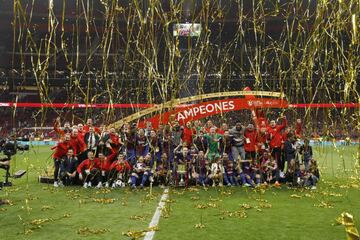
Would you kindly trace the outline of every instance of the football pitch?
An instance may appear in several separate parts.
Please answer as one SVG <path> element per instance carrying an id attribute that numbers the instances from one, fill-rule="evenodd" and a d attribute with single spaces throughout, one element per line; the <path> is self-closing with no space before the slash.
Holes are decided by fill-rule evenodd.
<path id="1" fill-rule="evenodd" d="M 0 199 L 9 200 L 10 204 L 0 206 L 1 239 L 131 239 L 142 238 L 147 231 L 155 230 L 154 239 L 241 239 L 346 239 L 345 227 L 336 224 L 336 219 L 343 212 L 348 212 L 354 216 L 356 227 L 360 230 L 360 175 L 358 146 L 321 147 L 315 145 L 315 157 L 318 161 L 321 173 L 321 180 L 316 190 L 292 189 L 284 185 L 280 188 L 267 187 L 254 189 L 241 187 L 232 187 L 202 188 L 198 187 L 169 189 L 169 195 L 161 212 L 159 224 L 150 230 L 148 228 L 164 190 L 155 186 L 150 194 L 149 188 L 133 191 L 127 189 L 84 189 L 80 187 L 67 187 L 54 189 L 52 184 L 39 183 L 38 178 L 52 163 L 50 146 L 32 147 L 29 152 L 16 155 L 12 161 L 12 173 L 22 168 L 28 173 L 19 179 L 11 179 L 13 186 L 0 190 Z M 0 170 L 2 176 L 4 171 Z"/>

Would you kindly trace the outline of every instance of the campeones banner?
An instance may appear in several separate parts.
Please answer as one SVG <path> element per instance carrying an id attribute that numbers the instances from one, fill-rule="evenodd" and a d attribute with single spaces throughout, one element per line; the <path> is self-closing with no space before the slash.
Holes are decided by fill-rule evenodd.
<path id="1" fill-rule="evenodd" d="M 287 108 L 289 105 L 286 100 L 282 99 L 262 98 L 246 99 L 248 98 L 242 98 L 238 99 L 228 99 L 218 100 L 189 105 L 185 107 L 180 107 L 175 109 L 175 110 L 163 113 L 142 121 L 137 125 L 140 127 L 145 127 L 147 122 L 151 122 L 154 128 L 158 128 L 159 122 L 164 124 L 169 121 L 176 120 L 180 122 L 180 124 L 184 124 L 189 121 L 192 121 L 208 117 L 214 115 L 234 111 L 245 109 L 266 108 Z"/>

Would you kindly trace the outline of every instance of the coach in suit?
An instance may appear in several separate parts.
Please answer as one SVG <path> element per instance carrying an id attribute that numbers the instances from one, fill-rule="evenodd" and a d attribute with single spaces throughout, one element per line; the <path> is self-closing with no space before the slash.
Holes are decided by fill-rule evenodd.
<path id="1" fill-rule="evenodd" d="M 84 141 L 87 147 L 87 150 L 90 151 L 95 151 L 97 146 L 98 146 L 100 137 L 99 136 L 96 132 L 95 134 L 95 129 L 92 127 L 90 127 L 89 130 L 90 131 L 86 133 L 84 137 Z"/>

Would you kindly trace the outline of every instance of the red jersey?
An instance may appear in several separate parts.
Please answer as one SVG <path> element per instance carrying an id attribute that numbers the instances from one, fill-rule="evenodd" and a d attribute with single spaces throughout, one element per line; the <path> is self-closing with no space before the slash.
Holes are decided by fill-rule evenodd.
<path id="1" fill-rule="evenodd" d="M 112 154 L 106 157 L 103 161 L 99 159 L 100 165 L 100 169 L 104 171 L 109 171 L 114 158 L 115 158 L 117 154 L 118 153 L 114 152 Z"/>
<path id="2" fill-rule="evenodd" d="M 296 124 L 295 131 L 295 135 L 300 138 L 301 138 L 302 134 L 302 124 L 297 122 Z"/>
<path id="3" fill-rule="evenodd" d="M 89 131 L 90 126 L 86 125 L 84 125 L 83 128 L 83 134 L 88 133 L 86 132 L 90 132 Z M 95 132 L 99 134 L 101 134 L 101 130 L 97 127 L 93 126 Z"/>
<path id="4" fill-rule="evenodd" d="M 257 131 L 253 130 L 254 131 L 250 131 L 246 129 L 244 135 L 245 137 L 244 148 L 246 152 L 252 152 L 256 151 L 257 137 Z"/>
<path id="5" fill-rule="evenodd" d="M 86 145 L 84 141 L 79 135 L 77 136 L 71 135 L 70 144 L 74 151 L 74 155 L 76 155 L 80 153 L 81 153 L 86 150 Z"/>
<path id="6" fill-rule="evenodd" d="M 261 150 L 265 150 L 261 148 L 263 147 L 261 146 L 264 146 L 267 141 L 268 137 L 268 133 L 267 132 L 263 132 L 257 131 L 257 136 L 256 141 L 258 148 L 256 149 Z"/>
<path id="7" fill-rule="evenodd" d="M 83 140 L 85 136 L 85 132 L 82 130 L 83 131 L 78 130 L 78 136 L 81 137 L 79 138 Z"/>
<path id="8" fill-rule="evenodd" d="M 80 173 L 84 170 L 90 170 L 90 171 L 94 169 L 101 169 L 101 167 L 100 160 L 97 158 L 92 159 L 94 160 L 87 159 L 80 163 L 80 164 L 77 168 L 77 172 Z"/>
<path id="9" fill-rule="evenodd" d="M 267 131 L 269 135 L 270 139 L 270 143 L 269 144 L 272 149 L 274 148 L 281 147 L 282 140 L 282 136 L 281 131 L 285 128 L 287 123 L 286 118 L 284 118 L 281 125 L 277 125 L 273 128 L 269 126 L 267 129 Z"/>
<path id="10" fill-rule="evenodd" d="M 131 166 L 130 165 L 126 160 L 125 163 L 121 164 L 120 163 L 119 161 L 115 161 L 111 164 L 110 169 L 111 170 L 116 169 L 116 171 L 120 172 L 125 171 L 129 171 L 131 170 Z"/>
<path id="11" fill-rule="evenodd" d="M 50 149 L 53 150 L 55 149 L 55 152 L 53 154 L 53 158 L 58 159 L 59 159 L 65 156 L 66 155 L 68 150 L 71 146 L 70 141 L 63 141 L 65 142 L 60 142 L 55 146 Z"/>
<path id="12" fill-rule="evenodd" d="M 61 128 L 57 121 L 55 121 L 54 124 L 53 129 L 54 127 L 54 130 L 59 136 L 61 138 L 67 133 L 71 133 L 72 129 L 68 129 L 68 128 L 63 130 L 62 128 L 61 130 Z"/>
<path id="13" fill-rule="evenodd" d="M 193 129 L 187 128 L 189 127 L 184 127 L 183 130 L 182 140 L 183 142 L 187 142 L 188 145 L 192 145 L 193 139 L 193 133 L 194 133 Z"/>
<path id="14" fill-rule="evenodd" d="M 109 136 L 111 141 L 111 145 L 114 150 L 117 151 L 119 150 L 121 146 L 120 141 L 120 139 L 118 135 L 113 133 L 110 133 Z"/>
<path id="15" fill-rule="evenodd" d="M 221 135 L 224 135 L 225 131 L 225 130 L 219 128 L 218 130 L 217 128 L 217 133 Z"/>

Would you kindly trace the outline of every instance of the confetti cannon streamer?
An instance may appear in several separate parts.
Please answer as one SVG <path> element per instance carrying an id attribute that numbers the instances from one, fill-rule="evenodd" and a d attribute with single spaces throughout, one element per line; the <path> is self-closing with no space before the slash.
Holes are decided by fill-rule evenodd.
<path id="1" fill-rule="evenodd" d="M 345 230 L 347 234 L 347 240 L 358 240 L 360 239 L 358 230 L 356 228 L 354 219 L 352 215 L 346 212 L 343 212 L 336 220 L 338 224 L 345 226 Z"/>

